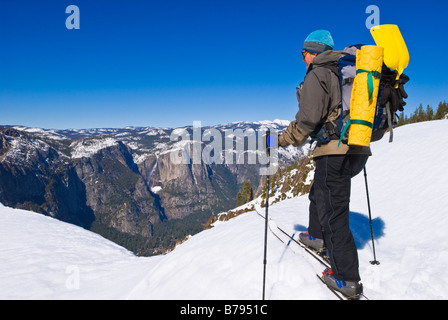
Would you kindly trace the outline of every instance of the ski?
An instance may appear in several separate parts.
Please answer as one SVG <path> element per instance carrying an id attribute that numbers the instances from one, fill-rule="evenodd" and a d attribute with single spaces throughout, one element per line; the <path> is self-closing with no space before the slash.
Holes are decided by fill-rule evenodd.
<path id="1" fill-rule="evenodd" d="M 276 225 L 277 229 L 290 239 L 292 241 L 303 249 L 314 258 L 318 261 L 326 268 L 331 268 L 330 262 L 329 261 L 326 255 L 325 256 L 320 252 L 311 248 L 299 241 L 295 239 L 291 236 L 284 230 Z M 344 295 L 344 294 L 340 292 L 335 290 L 327 285 L 322 277 L 322 275 L 316 274 L 316 275 L 323 284 L 340 300 L 357 300 L 360 298 L 358 297 L 348 297 Z"/>
<path id="2" fill-rule="evenodd" d="M 277 229 L 299 246 L 312 256 L 317 260 L 325 267 L 331 268 L 330 262 L 327 257 L 327 256 L 307 246 L 301 242 L 295 239 L 291 236 L 285 231 L 281 228 L 277 226 Z"/>
<path id="3" fill-rule="evenodd" d="M 316 250 L 312 249 L 301 242 L 295 239 L 291 236 L 284 230 L 276 225 L 277 229 L 299 246 L 312 256 L 321 263 L 325 267 L 331 268 L 330 263 L 326 255 L 324 256 Z M 364 294 L 354 297 L 349 297 L 340 292 L 335 290 L 327 285 L 322 277 L 322 275 L 316 274 L 320 281 L 336 296 L 341 300 L 369 300 Z"/>
<path id="4" fill-rule="evenodd" d="M 290 235 L 283 229 L 277 225 L 275 221 L 270 218 L 268 222 L 269 228 L 272 234 L 280 241 L 285 244 L 292 249 L 289 245 L 291 243 L 295 244 L 306 252 L 321 264 L 325 268 L 331 268 L 331 266 L 327 256 L 317 251 L 312 249 Z M 356 297 L 348 297 L 340 292 L 335 290 L 327 285 L 323 279 L 322 275 L 316 274 L 319 279 L 338 299 L 343 300 L 370 300 L 363 294 Z M 289 240 L 284 241 L 278 231 Z M 264 219 L 266 218 L 256 210 L 255 210 L 258 215 Z M 296 252 L 295 250 L 292 251 Z"/>
<path id="5" fill-rule="evenodd" d="M 287 244 L 294 243 L 310 255 L 320 263 L 321 263 L 324 268 L 331 268 L 330 263 L 326 256 L 324 256 L 316 251 L 310 248 L 304 244 L 297 240 L 292 237 L 294 236 L 289 235 L 284 229 L 280 228 L 277 224 L 273 219 L 269 218 L 269 228 L 272 234 L 279 240 L 283 243 Z M 285 242 L 278 233 L 279 230 L 281 234 L 287 237 L 288 243 Z M 261 218 L 265 219 L 265 216 L 261 214 L 255 208 L 255 211 Z"/>
<path id="6" fill-rule="evenodd" d="M 318 274 L 316 274 L 316 275 L 323 284 L 325 284 L 330 291 L 341 300 L 370 300 L 363 294 L 362 294 L 355 296 L 347 296 L 338 291 L 337 291 L 330 287 L 326 285 L 326 284 L 322 276 Z"/>

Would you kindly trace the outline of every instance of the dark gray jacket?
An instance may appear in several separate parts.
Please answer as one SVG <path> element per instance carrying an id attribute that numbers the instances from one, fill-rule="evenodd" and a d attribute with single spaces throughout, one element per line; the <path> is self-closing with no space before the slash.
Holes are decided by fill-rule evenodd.
<path id="1" fill-rule="evenodd" d="M 298 97 L 299 103 L 299 110 L 296 116 L 296 120 L 291 122 L 288 128 L 279 135 L 279 145 L 283 147 L 289 145 L 299 146 L 303 144 L 314 130 L 320 125 L 333 120 L 337 123 L 341 111 L 340 107 L 341 103 L 341 92 L 338 76 L 329 69 L 321 65 L 336 62 L 339 58 L 342 52 L 338 51 L 327 50 L 315 57 L 309 70 L 299 91 Z M 326 144 L 318 143 L 313 153 L 314 157 L 325 155 L 354 153 L 359 154 L 371 154 L 369 147 L 348 146 L 342 142 L 338 148 L 338 140 L 332 140 Z"/>

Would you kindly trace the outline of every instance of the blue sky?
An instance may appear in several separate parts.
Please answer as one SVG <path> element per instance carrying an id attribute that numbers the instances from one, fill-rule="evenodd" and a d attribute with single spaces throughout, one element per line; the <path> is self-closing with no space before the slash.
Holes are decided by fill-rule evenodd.
<path id="1" fill-rule="evenodd" d="M 336 49 L 342 49 L 347 45 L 356 43 L 375 44 L 365 24 L 370 14 L 366 12 L 367 5 L 379 6 L 381 24 L 398 24 L 410 51 L 410 65 L 404 72 L 412 78 L 407 87 L 408 95 L 406 111 L 412 113 L 419 104 L 437 106 L 439 102 L 448 100 L 448 64 L 444 61 L 448 51 L 447 37 L 442 27 L 448 13 L 448 1 L 430 0 L 421 3 L 398 1 L 341 1 L 231 0 L 184 1 L 118 0 L 0 0 L 0 124 L 9 125 L 15 124 L 47 128 L 81 128 L 139 126 L 172 127 L 192 125 L 193 121 L 202 121 L 203 126 L 243 120 L 250 121 L 282 119 L 293 120 L 297 110 L 295 87 L 303 80 L 306 70 L 300 54 L 303 41 L 310 32 L 317 29 L 328 29 L 333 35 Z M 77 5 L 80 10 L 80 30 L 67 30 L 65 23 L 69 15 L 64 12 L 69 5 Z"/>

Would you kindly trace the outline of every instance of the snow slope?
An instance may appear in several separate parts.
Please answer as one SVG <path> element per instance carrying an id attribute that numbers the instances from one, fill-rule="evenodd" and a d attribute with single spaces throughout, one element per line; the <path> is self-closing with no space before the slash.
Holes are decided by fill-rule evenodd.
<path id="1" fill-rule="evenodd" d="M 91 232 L 35 213 L 0 206 L 0 299 L 250 299 L 260 299 L 262 286 L 264 221 L 257 212 L 249 212 L 195 235 L 165 256 L 142 258 Z M 404 126 L 394 130 L 394 142 L 390 145 L 387 138 L 372 144 L 373 157 L 368 160 L 367 169 L 377 257 L 381 264 L 374 267 L 368 262 L 373 259 L 364 180 L 362 173 L 352 180 L 351 225 L 359 251 L 360 271 L 366 294 L 370 299 L 448 299 L 448 276 L 443 271 L 448 262 L 448 200 L 447 196 L 448 121 L 441 120 Z M 332 293 L 323 286 L 314 274 L 322 269 L 306 254 L 279 240 L 269 233 L 266 295 L 268 299 L 335 299 Z M 307 227 L 308 200 L 306 195 L 276 203 L 270 207 L 269 214 L 276 223 L 295 237 Z M 257 209 L 262 215 L 265 209 Z"/>

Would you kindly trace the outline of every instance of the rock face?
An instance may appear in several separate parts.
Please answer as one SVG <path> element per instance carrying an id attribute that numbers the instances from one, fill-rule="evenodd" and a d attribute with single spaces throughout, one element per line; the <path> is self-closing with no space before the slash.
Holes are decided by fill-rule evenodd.
<path id="1" fill-rule="evenodd" d="M 34 139 L 27 134 L 13 129 L 0 130 L 1 147 L 0 152 L 0 201 L 9 206 L 28 209 L 46 214 L 63 221 L 79 225 L 85 228 L 89 228 L 94 218 L 93 211 L 86 205 L 86 192 L 85 185 L 76 173 L 72 165 L 68 164 L 65 157 L 59 152 L 43 141 Z"/>
<path id="2" fill-rule="evenodd" d="M 212 215 L 235 207 L 237 191 L 245 181 L 251 180 L 251 185 L 260 188 L 264 180 L 259 174 L 260 164 L 236 164 L 217 161 L 187 161 L 183 163 L 174 163 L 171 154 L 172 150 L 182 150 L 192 154 L 194 145 L 171 138 L 179 129 L 139 128 L 76 130 L 48 130 L 19 127 L 0 127 L 0 202 L 8 206 L 32 210 L 97 232 L 141 254 L 150 254 L 162 251 L 187 234 L 193 232 Z M 262 130 L 266 124 L 235 123 L 230 125 L 213 127 L 214 132 L 234 134 L 235 128 Z M 280 154 L 279 163 L 290 163 L 303 157 L 307 152 L 307 148 L 295 150 L 293 154 L 286 152 L 286 157 Z M 270 127 L 281 131 L 285 126 L 270 122 Z M 186 133 L 192 133 L 192 127 L 182 129 Z M 206 144 L 201 142 L 199 151 L 203 152 Z"/>
<path id="3" fill-rule="evenodd" d="M 129 148 L 119 141 L 117 144 L 100 150 L 89 158 L 84 157 L 75 161 L 72 167 L 85 186 L 86 204 L 95 214 L 95 223 L 111 227 L 121 232 L 133 235 L 138 234 L 145 236 L 151 236 L 152 225 L 159 221 L 160 210 L 155 204 L 155 199 L 146 182 L 140 174 L 137 166 L 133 161 Z"/>

